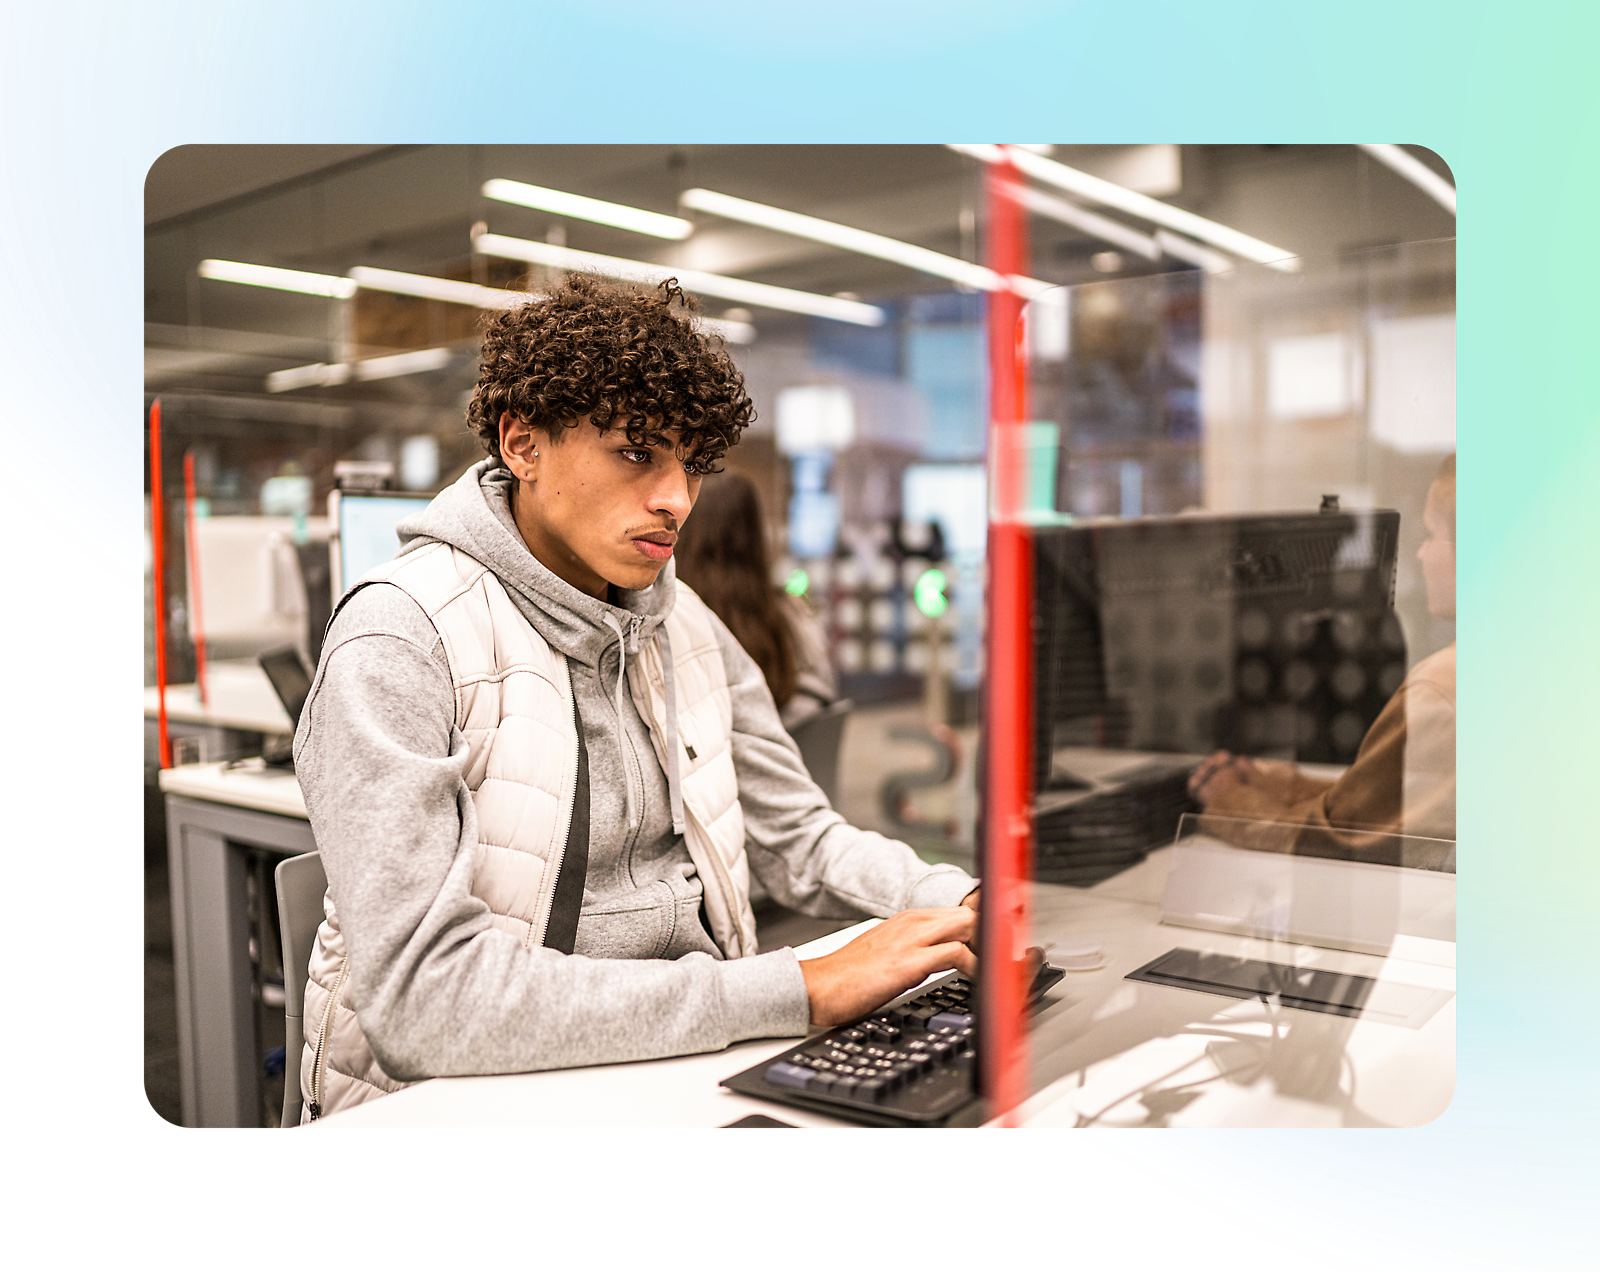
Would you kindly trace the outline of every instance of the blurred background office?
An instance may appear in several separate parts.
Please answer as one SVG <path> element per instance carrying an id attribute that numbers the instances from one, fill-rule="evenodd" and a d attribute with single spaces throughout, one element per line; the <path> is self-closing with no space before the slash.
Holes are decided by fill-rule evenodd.
<path id="1" fill-rule="evenodd" d="M 146 184 L 145 405 L 160 399 L 166 678 L 178 702 L 202 669 L 211 712 L 173 723 L 183 759 L 221 761 L 267 749 L 284 716 L 255 666 L 257 654 L 290 645 L 313 667 L 341 563 L 329 498 L 339 485 L 426 497 L 483 457 L 464 423 L 481 315 L 569 270 L 681 280 L 745 374 L 759 417 L 725 465 L 751 483 L 765 512 L 771 579 L 823 632 L 835 697 L 850 701 L 836 771 L 838 806 L 851 821 L 908 839 L 927 855 L 971 865 L 983 619 L 990 288 L 1009 285 L 986 269 L 985 176 L 993 146 L 610 146 L 183 146 L 160 157 Z M 1371 709 L 1330 710 L 1315 747 L 1264 724 L 1249 750 L 1276 758 L 1349 763 L 1374 713 L 1414 664 L 1453 643 L 1453 621 L 1430 615 L 1419 559 L 1424 492 L 1454 443 L 1454 193 L 1442 160 L 1419 147 L 1084 145 L 1014 147 L 1028 226 L 1027 409 L 1046 456 L 1041 518 L 1060 525 L 1193 513 L 1314 512 L 1331 496 L 1345 513 L 1397 510 L 1391 632 L 1359 668 Z M 153 726 L 147 753 L 148 993 L 161 995 L 168 882 Z M 1211 748 L 1197 713 L 1177 711 L 1136 738 L 1146 749 L 1200 755 Z M 156 683 L 155 579 L 150 580 L 145 684 Z M 155 1044 L 148 1090 L 172 1106 Z"/>

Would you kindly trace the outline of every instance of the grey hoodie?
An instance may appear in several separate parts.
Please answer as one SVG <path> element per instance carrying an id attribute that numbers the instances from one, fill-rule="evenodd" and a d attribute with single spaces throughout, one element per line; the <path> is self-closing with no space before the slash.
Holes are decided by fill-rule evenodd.
<path id="1" fill-rule="evenodd" d="M 350 956 L 349 996 L 376 1058 L 394 1078 L 521 1071 L 715 1050 L 745 1038 L 804 1034 L 810 1013 L 798 962 L 790 949 L 724 961 L 700 919 L 701 884 L 680 835 L 673 833 L 667 780 L 618 671 L 632 627 L 646 640 L 671 609 L 672 566 L 649 589 L 615 592 L 615 606 L 592 598 L 558 579 L 529 553 L 510 513 L 510 475 L 485 460 L 400 527 L 402 552 L 439 540 L 494 569 L 520 611 L 569 665 L 587 755 L 590 802 L 588 867 L 573 953 L 527 948 L 490 924 L 488 908 L 469 892 L 478 840 L 472 799 L 463 779 L 466 755 L 442 642 L 419 606 L 395 586 L 373 583 L 346 596 L 330 627 L 295 742 L 297 771 Z M 887 915 L 903 908 L 956 904 L 976 883 L 954 866 L 927 866 L 905 845 L 847 825 L 808 777 L 755 664 L 719 623 L 717 627 L 733 702 L 733 750 L 752 872 L 778 901 L 812 915 L 844 918 Z"/>

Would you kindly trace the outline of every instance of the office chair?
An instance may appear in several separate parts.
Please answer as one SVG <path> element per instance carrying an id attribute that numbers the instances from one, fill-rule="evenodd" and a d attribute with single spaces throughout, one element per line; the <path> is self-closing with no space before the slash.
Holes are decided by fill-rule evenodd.
<path id="1" fill-rule="evenodd" d="M 838 765 L 842 732 L 854 702 L 848 699 L 841 699 L 799 723 L 789 733 L 798 746 L 807 770 L 833 806 L 837 807 Z"/>
<path id="2" fill-rule="evenodd" d="M 303 1036 L 304 993 L 310 955 L 323 914 L 323 899 L 328 883 L 318 853 L 312 852 L 282 860 L 274 873 L 279 910 L 285 985 L 285 1087 L 280 1126 L 294 1127 L 300 1123 L 302 1104 L 300 1077 Z"/>

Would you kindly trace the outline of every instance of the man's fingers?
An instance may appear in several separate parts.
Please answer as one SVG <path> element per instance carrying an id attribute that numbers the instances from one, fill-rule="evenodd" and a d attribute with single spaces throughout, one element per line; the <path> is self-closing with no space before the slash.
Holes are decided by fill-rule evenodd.
<path id="1" fill-rule="evenodd" d="M 977 960 L 972 950 L 964 943 L 956 942 L 936 947 L 942 956 L 939 970 L 947 968 L 957 971 L 969 977 L 975 977 L 977 972 Z"/>
<path id="2" fill-rule="evenodd" d="M 901 912 L 908 935 L 923 944 L 935 944 L 954 939 L 969 940 L 976 932 L 976 912 L 966 905 Z"/>
<path id="3" fill-rule="evenodd" d="M 959 906 L 947 911 L 951 916 L 948 921 L 952 936 L 963 941 L 975 938 L 977 926 L 976 911 L 969 907 Z"/>

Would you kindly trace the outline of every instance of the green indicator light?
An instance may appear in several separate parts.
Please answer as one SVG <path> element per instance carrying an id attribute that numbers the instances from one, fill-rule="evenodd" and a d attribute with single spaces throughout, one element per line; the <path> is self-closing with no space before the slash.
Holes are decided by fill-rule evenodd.
<path id="1" fill-rule="evenodd" d="M 945 594 L 947 579 L 943 572 L 935 567 L 923 572 L 914 586 L 914 601 L 919 610 L 928 618 L 938 618 L 948 609 L 948 600 Z"/>
<path id="2" fill-rule="evenodd" d="M 810 581 L 808 574 L 804 569 L 797 568 L 789 576 L 785 584 L 785 591 L 792 596 L 804 596 L 809 589 Z"/>

